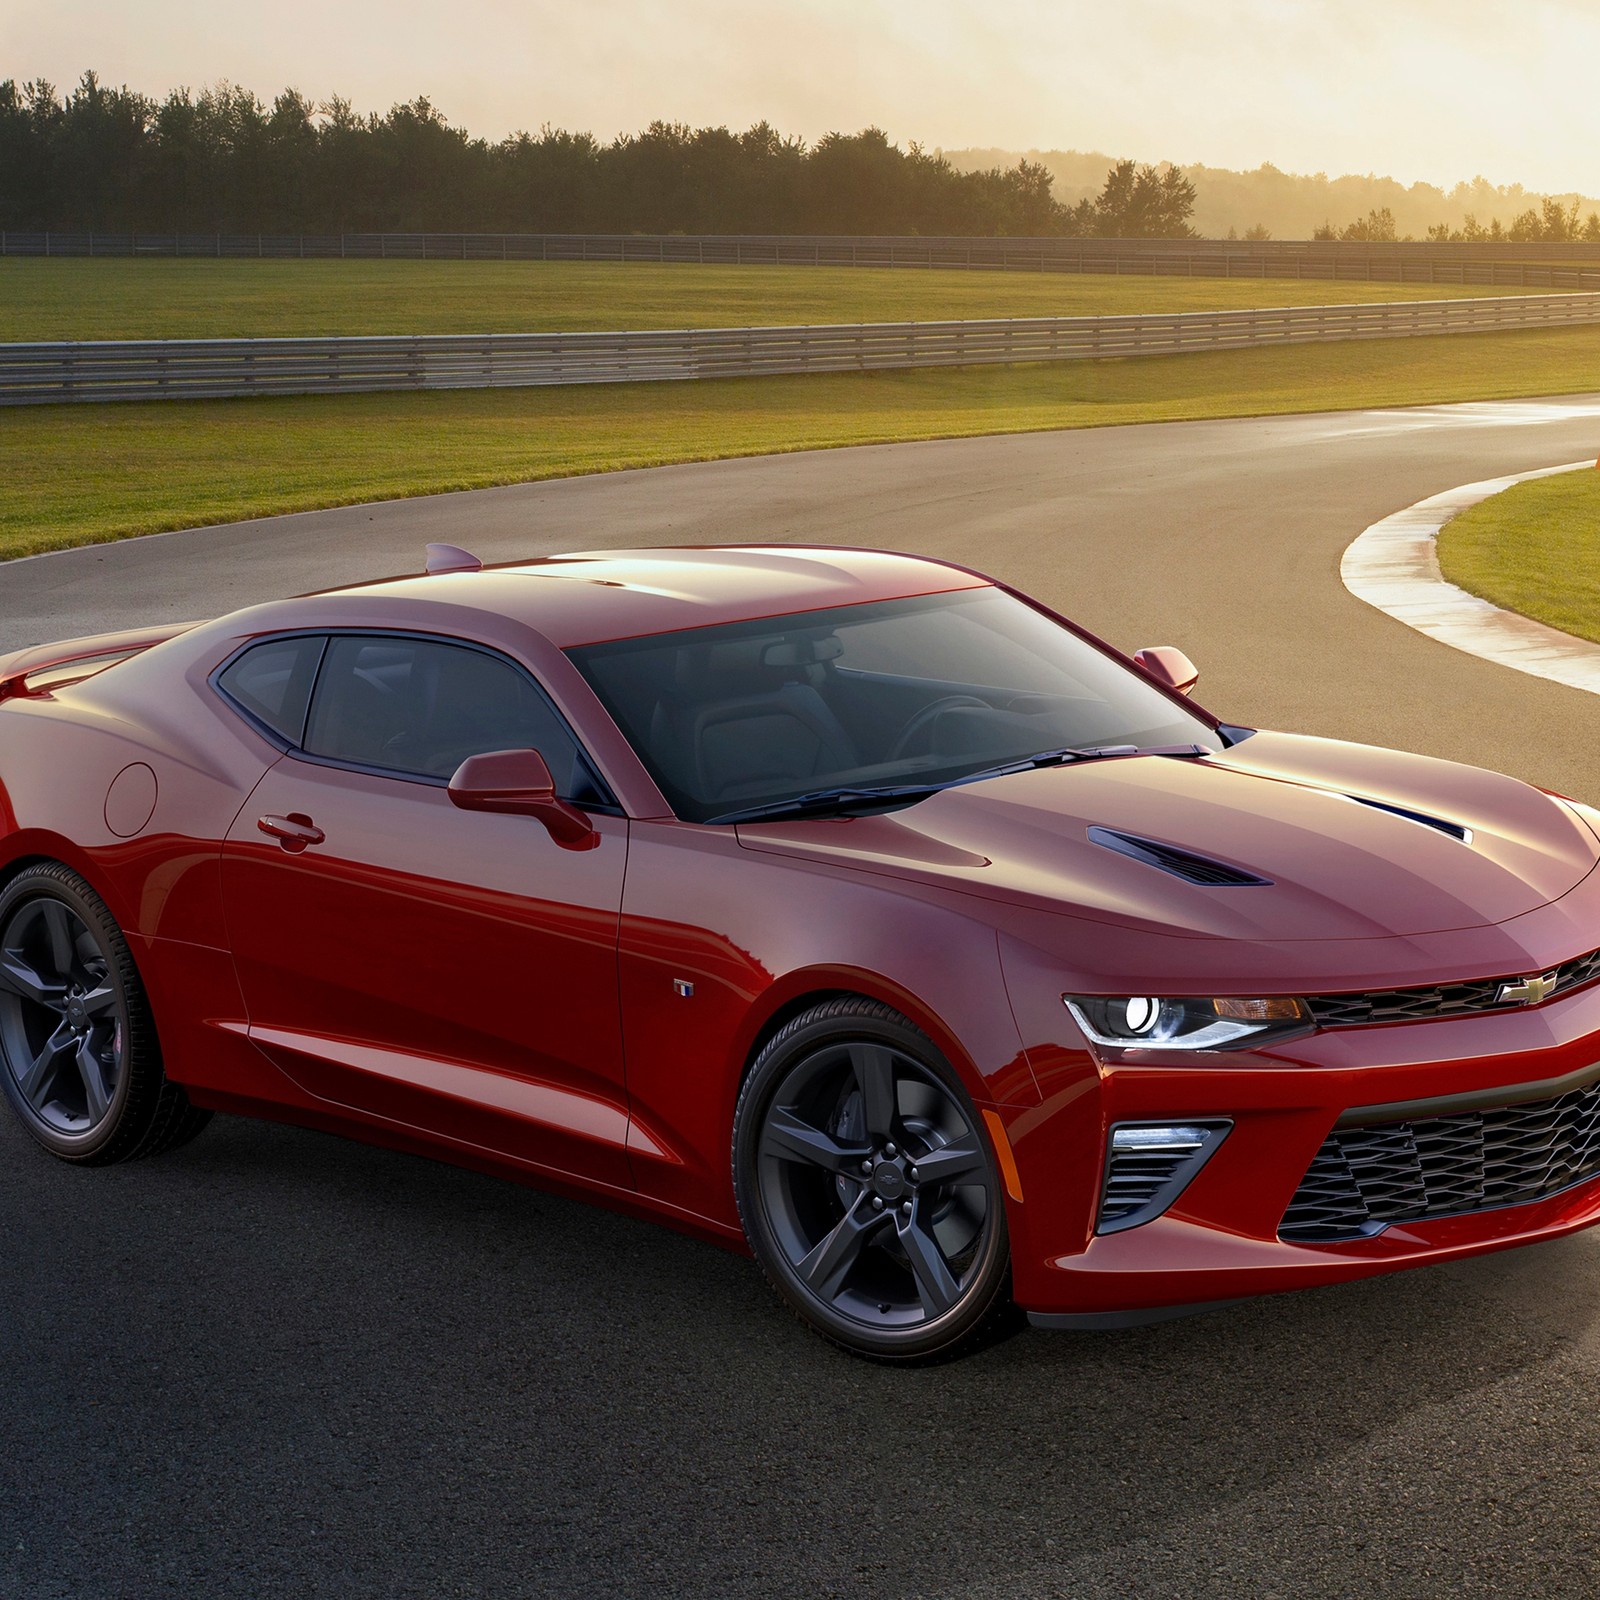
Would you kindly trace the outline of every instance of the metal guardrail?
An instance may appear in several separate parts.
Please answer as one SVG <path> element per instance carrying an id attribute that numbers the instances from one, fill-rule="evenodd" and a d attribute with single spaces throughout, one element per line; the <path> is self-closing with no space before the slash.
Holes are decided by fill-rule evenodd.
<path id="1" fill-rule="evenodd" d="M 130 258 L 485 260 L 876 267 L 1339 281 L 1409 282 L 1567 289 L 1600 288 L 1600 244 L 1586 242 L 1466 243 L 1273 240 L 909 237 L 765 235 L 681 235 L 429 233 L 379 234 L 73 233 L 0 231 L 0 256 Z"/>
<path id="2" fill-rule="evenodd" d="M 0 344 L 0 405 L 650 381 L 1116 358 L 1305 343 L 1495 331 L 1600 322 L 1600 293 L 1120 316 L 619 332 Z"/>

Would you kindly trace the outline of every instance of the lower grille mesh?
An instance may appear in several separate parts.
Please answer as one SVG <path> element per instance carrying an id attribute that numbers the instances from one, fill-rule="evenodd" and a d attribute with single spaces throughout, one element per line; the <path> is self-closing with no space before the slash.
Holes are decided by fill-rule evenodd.
<path id="1" fill-rule="evenodd" d="M 1600 1083 L 1540 1101 L 1367 1127 L 1338 1128 L 1323 1142 L 1285 1213 L 1278 1233 L 1282 1239 L 1309 1242 L 1349 1239 L 1374 1234 L 1390 1224 L 1469 1213 L 1540 1199 L 1600 1174 Z"/>

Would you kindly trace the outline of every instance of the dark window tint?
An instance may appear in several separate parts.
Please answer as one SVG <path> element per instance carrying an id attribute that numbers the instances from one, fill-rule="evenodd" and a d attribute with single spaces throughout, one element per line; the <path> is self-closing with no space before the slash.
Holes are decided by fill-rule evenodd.
<path id="1" fill-rule="evenodd" d="M 985 587 L 761 619 L 572 649 L 570 653 L 681 817 L 703 822 L 757 803 L 782 802 L 822 788 L 942 785 L 1061 748 L 1110 744 L 1220 746 L 1211 726 L 1141 676 L 1018 599 Z"/>
<path id="2" fill-rule="evenodd" d="M 219 676 L 218 684 L 237 704 L 290 743 L 300 742 L 317 667 L 325 641 L 322 637 L 301 637 L 268 640 L 245 651 Z"/>
<path id="3" fill-rule="evenodd" d="M 331 638 L 320 673 L 303 746 L 309 754 L 371 767 L 447 779 L 468 756 L 507 749 L 537 749 L 547 762 L 561 797 L 592 801 L 601 798 L 587 766 L 564 723 L 529 677 L 503 659 L 469 648 L 411 638 L 374 636 Z"/>

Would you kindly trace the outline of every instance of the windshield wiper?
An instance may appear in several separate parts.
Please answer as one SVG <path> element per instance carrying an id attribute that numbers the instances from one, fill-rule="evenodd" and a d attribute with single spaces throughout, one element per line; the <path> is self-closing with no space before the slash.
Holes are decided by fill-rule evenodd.
<path id="1" fill-rule="evenodd" d="M 1066 747 L 1044 752 L 967 775 L 954 781 L 964 783 L 1052 766 L 1125 756 L 1198 756 L 1216 753 L 1204 746 L 1196 744 L 1150 747 L 1123 744 L 1085 747 Z"/>
<path id="2" fill-rule="evenodd" d="M 880 787 L 842 786 L 816 790 L 795 797 L 750 806 L 707 818 L 707 824 L 724 824 L 782 817 L 835 814 L 921 800 L 943 790 L 995 777 L 1062 764 L 1134 755 L 1193 756 L 1215 753 L 1203 746 L 1195 744 L 1158 747 L 1123 745 L 1063 748 L 1039 753 L 1024 759 L 971 773 L 939 783 Z"/>
<path id="3" fill-rule="evenodd" d="M 708 824 L 724 824 L 779 817 L 836 814 L 923 799 L 949 785 L 934 784 L 875 787 L 845 786 L 816 790 L 791 798 L 758 804 L 706 818 Z"/>

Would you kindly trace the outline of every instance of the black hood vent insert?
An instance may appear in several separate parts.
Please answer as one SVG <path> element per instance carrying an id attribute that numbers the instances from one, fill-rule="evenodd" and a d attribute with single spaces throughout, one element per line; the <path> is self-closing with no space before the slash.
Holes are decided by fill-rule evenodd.
<path id="1" fill-rule="evenodd" d="M 1370 808 L 1388 813 L 1422 826 L 1428 827 L 1465 843 L 1471 843 L 1472 835 L 1470 828 L 1458 823 L 1423 812 L 1363 796 L 1351 794 L 1346 797 L 1357 803 Z"/>
<path id="2" fill-rule="evenodd" d="M 1193 884 L 1210 887 L 1269 886 L 1272 880 L 1238 867 L 1164 843 L 1100 826 L 1089 826 L 1088 836 L 1092 842 L 1173 875 Z"/>

